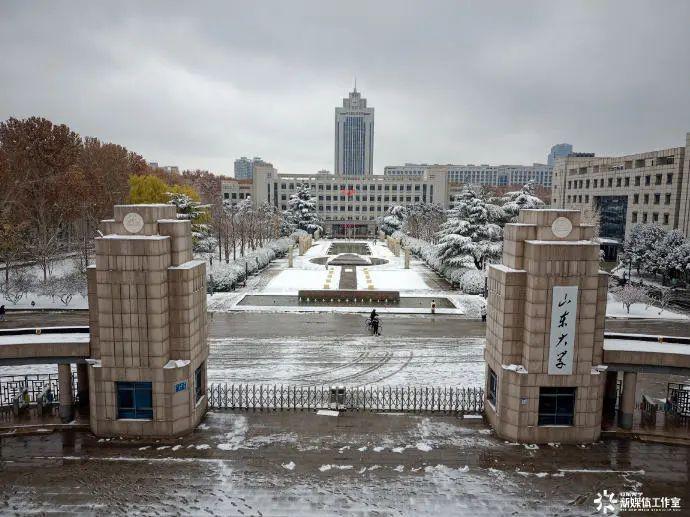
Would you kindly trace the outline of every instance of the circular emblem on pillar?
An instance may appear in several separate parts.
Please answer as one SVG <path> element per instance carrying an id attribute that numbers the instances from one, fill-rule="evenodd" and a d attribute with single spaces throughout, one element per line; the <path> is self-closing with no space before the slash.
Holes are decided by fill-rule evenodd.
<path id="1" fill-rule="evenodd" d="M 123 219 L 123 224 L 125 229 L 130 233 L 137 233 L 141 231 L 144 225 L 144 222 L 142 218 L 139 214 L 134 212 L 129 212 Z"/>
<path id="2" fill-rule="evenodd" d="M 559 238 L 564 238 L 571 234 L 572 228 L 572 223 L 568 218 L 564 217 L 559 217 L 555 219 L 551 226 L 552 232 L 555 236 Z"/>

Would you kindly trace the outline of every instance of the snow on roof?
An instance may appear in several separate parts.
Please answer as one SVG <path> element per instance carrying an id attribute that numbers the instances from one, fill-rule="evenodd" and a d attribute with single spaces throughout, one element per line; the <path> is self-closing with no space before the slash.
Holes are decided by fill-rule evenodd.
<path id="1" fill-rule="evenodd" d="M 170 203 L 156 203 L 144 204 L 140 204 L 136 203 L 138 204 L 134 204 L 114 205 L 117 207 L 125 207 L 135 209 L 133 208 L 146 207 L 161 207 L 176 206 Z"/>
<path id="2" fill-rule="evenodd" d="M 160 240 L 169 239 L 169 236 L 155 235 L 131 235 L 113 234 L 109 234 L 99 238 L 113 240 L 144 240 L 148 239 L 153 240 Z"/>
<path id="3" fill-rule="evenodd" d="M 528 372 L 524 366 L 520 365 L 511 364 L 509 365 L 502 365 L 503 370 L 513 371 L 522 374 L 527 374 Z"/>
<path id="4" fill-rule="evenodd" d="M 16 328 L 4 330 L 0 334 L 6 334 L 4 333 L 12 334 L 23 333 L 21 332 L 30 331 L 35 332 L 36 327 L 22 327 L 20 328 Z M 66 327 L 56 326 L 51 326 L 49 327 L 40 327 L 42 332 L 47 332 L 51 330 L 59 329 L 63 329 Z M 89 329 L 88 325 L 82 325 L 80 326 L 69 326 L 73 329 L 77 328 L 84 329 Z"/>
<path id="5" fill-rule="evenodd" d="M 642 341 L 631 339 L 604 339 L 604 350 L 611 351 L 636 352 L 659 353 L 664 353 L 682 355 L 690 355 L 690 345 L 685 344 L 661 342 Z"/>
<path id="6" fill-rule="evenodd" d="M 180 368 L 187 366 L 192 361 L 188 360 L 169 360 L 164 366 L 165 369 Z"/>
<path id="7" fill-rule="evenodd" d="M 500 271 L 509 272 L 523 272 L 526 270 L 517 270 L 509 267 L 503 264 L 489 264 L 489 268 L 490 267 L 494 268 Z"/>
<path id="8" fill-rule="evenodd" d="M 599 245 L 593 241 L 587 240 L 567 241 L 545 240 L 525 240 L 526 243 L 542 245 Z"/>
<path id="9" fill-rule="evenodd" d="M 178 270 L 187 269 L 192 269 L 197 266 L 206 262 L 202 260 L 196 260 L 196 259 L 184 263 L 177 266 L 172 266 L 168 268 L 171 269 Z"/>
<path id="10" fill-rule="evenodd" d="M 620 240 L 612 238 L 600 237 L 596 239 L 599 243 L 606 244 L 620 244 L 621 242 Z"/>
<path id="11" fill-rule="evenodd" d="M 90 340 L 90 334 L 86 333 L 43 333 L 41 334 L 24 334 L 0 335 L 0 346 L 5 345 L 38 344 L 73 343 L 88 343 Z"/>

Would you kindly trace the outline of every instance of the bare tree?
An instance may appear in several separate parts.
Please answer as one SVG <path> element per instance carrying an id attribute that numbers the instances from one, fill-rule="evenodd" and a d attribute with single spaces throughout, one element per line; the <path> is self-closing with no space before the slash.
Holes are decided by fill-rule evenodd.
<path id="1" fill-rule="evenodd" d="M 619 291 L 614 295 L 625 307 L 628 314 L 632 305 L 638 303 L 647 303 L 649 299 L 647 291 L 644 287 L 635 285 L 628 283 Z"/>

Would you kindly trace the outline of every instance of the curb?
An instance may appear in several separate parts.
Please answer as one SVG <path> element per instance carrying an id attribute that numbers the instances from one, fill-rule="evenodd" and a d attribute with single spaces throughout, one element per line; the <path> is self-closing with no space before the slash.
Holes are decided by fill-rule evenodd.
<path id="1" fill-rule="evenodd" d="M 89 424 L 83 423 L 76 424 L 72 423 L 68 423 L 64 424 L 51 424 L 41 425 L 35 424 L 27 425 L 5 426 L 0 426 L 0 438 L 6 438 L 16 436 L 24 436 L 42 434 L 49 434 L 55 431 L 90 431 L 90 427 Z"/>

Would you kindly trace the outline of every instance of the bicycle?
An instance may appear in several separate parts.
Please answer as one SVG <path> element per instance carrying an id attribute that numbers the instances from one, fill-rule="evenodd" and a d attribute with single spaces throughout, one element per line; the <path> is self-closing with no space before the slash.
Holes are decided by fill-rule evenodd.
<path id="1" fill-rule="evenodd" d="M 379 318 L 378 320 L 378 324 L 376 330 L 374 324 L 371 318 L 367 318 L 365 321 L 365 327 L 368 332 L 372 335 L 381 335 L 382 328 L 382 324 Z"/>

